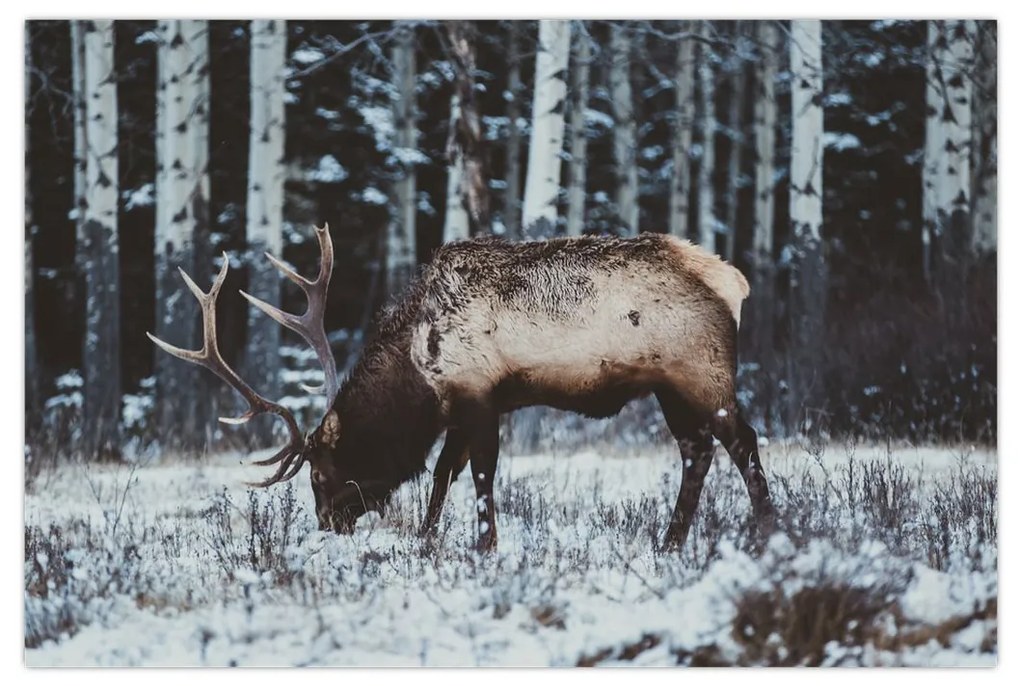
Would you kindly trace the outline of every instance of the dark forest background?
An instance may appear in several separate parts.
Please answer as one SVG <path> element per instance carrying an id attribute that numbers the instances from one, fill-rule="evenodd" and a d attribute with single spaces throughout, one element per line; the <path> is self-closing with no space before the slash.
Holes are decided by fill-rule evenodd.
<path id="1" fill-rule="evenodd" d="M 791 113 L 790 22 L 772 22 L 777 41 L 765 45 L 757 22 L 571 21 L 572 51 L 567 84 L 565 139 L 584 138 L 583 233 L 669 232 L 678 130 L 676 89 L 688 87 L 694 107 L 683 158 L 688 167 L 687 233 L 698 241 L 704 198 L 710 198 L 716 248 L 755 280 L 763 268 L 754 250 L 761 192 L 773 193 L 773 235 L 769 249 L 771 335 L 762 336 L 755 297 L 745 304 L 740 371 L 741 401 L 757 425 L 773 436 L 799 434 L 918 441 L 996 441 L 996 255 L 994 241 L 977 241 L 980 196 L 995 204 L 996 25 L 984 20 L 933 30 L 925 21 L 822 21 L 821 107 L 824 112 L 824 155 L 820 254 L 826 277 L 811 342 L 797 336 L 797 241 L 790 215 Z M 400 195 L 395 190 L 413 166 L 413 254 L 417 265 L 426 265 L 447 231 L 448 177 L 455 155 L 478 161 L 489 207 L 485 223 L 470 221 L 470 233 L 498 233 L 516 241 L 534 96 L 538 21 L 420 22 L 278 21 L 285 35 L 282 257 L 308 276 L 314 275 L 318 253 L 310 226 L 330 222 L 337 261 L 325 324 L 342 370 L 371 329 L 372 314 L 397 294 L 386 253 Z M 210 419 L 238 408 L 240 401 L 205 375 L 183 397 L 160 398 L 157 351 L 144 334 L 158 329 L 157 152 L 158 57 L 164 37 L 156 21 L 113 21 L 113 77 L 116 87 L 116 263 L 119 267 L 116 394 L 119 410 L 106 445 L 88 440 L 97 420 L 88 416 L 89 386 L 110 380 L 89 376 L 89 288 L 76 212 L 74 21 L 33 21 L 26 24 L 26 154 L 27 436 L 34 455 L 210 449 L 242 440 L 247 430 L 220 429 Z M 242 367 L 249 335 L 249 306 L 235 291 L 248 286 L 251 253 L 246 227 L 252 92 L 252 22 L 208 21 L 208 222 L 196 229 L 191 275 L 205 288 L 219 265 L 213 257 L 226 250 L 234 267 L 220 299 L 220 343 L 228 361 Z M 946 113 L 931 103 L 932 64 L 956 39 L 971 45 L 956 76 L 971 98 L 970 174 L 965 198 L 932 218 L 926 215 L 926 141 Z M 632 228 L 620 209 L 620 191 L 628 176 L 617 151 L 620 107 L 613 101 L 622 41 L 632 98 L 638 225 Z M 317 407 L 296 386 L 316 374 L 302 344 L 288 332 L 281 335 L 279 390 L 313 423 Z M 394 152 L 401 122 L 391 114 L 400 97 L 399 60 L 410 49 L 417 152 L 411 161 Z M 759 157 L 763 73 L 770 80 L 775 141 L 771 188 L 756 187 Z M 665 435 L 651 408 L 637 407 L 603 430 L 628 441 Z M 554 234 L 566 233 L 572 160 L 566 145 Z M 579 121 L 571 117 L 577 102 L 578 36 L 588 41 L 587 97 Z M 161 418 L 160 403 L 186 404 L 209 400 L 207 418 Z M 539 426 L 556 425 L 557 440 L 582 433 L 580 421 L 548 412 Z M 288 286 L 279 290 L 284 309 L 302 312 L 300 292 Z M 457 94 L 468 98 L 466 126 L 450 113 Z M 685 42 L 692 43 L 693 76 L 677 60 Z M 456 48 L 461 30 L 471 57 Z M 477 114 L 477 139 L 470 140 L 472 114 Z M 810 366 L 810 384 L 794 378 Z M 938 31 L 958 33 L 938 44 Z"/>

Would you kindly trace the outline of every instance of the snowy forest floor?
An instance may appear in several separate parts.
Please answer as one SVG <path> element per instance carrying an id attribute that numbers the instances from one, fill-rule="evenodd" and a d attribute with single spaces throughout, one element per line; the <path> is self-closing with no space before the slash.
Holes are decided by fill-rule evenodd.
<path id="1" fill-rule="evenodd" d="M 682 554 L 656 552 L 680 483 L 676 448 L 665 447 L 628 457 L 590 452 L 567 456 L 503 456 L 497 476 L 499 551 L 489 555 L 474 553 L 473 489 L 467 470 L 454 485 L 436 537 L 424 540 L 416 535 L 429 496 L 427 478 L 403 486 L 385 516 L 367 515 L 349 538 L 317 531 L 306 472 L 289 485 L 254 491 L 244 485 L 262 473 L 240 454 L 136 466 L 68 465 L 44 472 L 28 487 L 25 503 L 25 641 L 27 665 L 186 665 L 666 665 L 995 665 L 997 656 L 997 468 L 994 450 L 774 445 L 762 452 L 780 519 L 779 531 L 760 552 L 746 531 L 750 505 L 740 477 L 721 448 L 708 478 L 691 538 Z"/>

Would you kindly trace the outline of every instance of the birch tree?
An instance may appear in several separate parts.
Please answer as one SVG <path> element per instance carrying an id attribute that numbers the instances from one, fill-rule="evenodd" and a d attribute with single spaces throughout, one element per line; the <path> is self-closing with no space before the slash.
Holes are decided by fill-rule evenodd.
<path id="1" fill-rule="evenodd" d="M 475 81 L 476 62 L 475 47 L 477 32 L 474 22 L 464 21 L 451 21 L 446 23 L 455 70 L 455 93 L 451 102 L 451 120 L 447 151 L 448 157 L 451 161 L 448 196 L 455 191 L 456 197 L 448 197 L 448 217 L 450 221 L 449 208 L 454 207 L 450 236 L 478 235 L 491 232 L 490 205 L 487 175 L 485 171 L 482 150 L 481 120 L 478 108 Z M 447 233 L 444 225 L 444 240 Z"/>
<path id="2" fill-rule="evenodd" d="M 974 21 L 928 21 L 926 84 L 927 114 L 925 136 L 923 177 L 923 211 L 922 244 L 925 278 L 932 279 L 936 259 L 940 268 L 957 261 L 970 251 L 971 246 L 966 238 L 970 230 L 971 175 L 970 171 L 972 87 L 970 69 L 973 57 Z"/>
<path id="3" fill-rule="evenodd" d="M 250 80 L 251 88 L 251 111 L 246 216 L 248 291 L 251 295 L 279 308 L 281 291 L 279 273 L 263 255 L 265 251 L 282 258 L 283 185 L 285 176 L 284 155 L 285 114 L 284 107 L 284 76 L 286 45 L 286 23 L 280 20 L 254 20 L 251 24 Z M 252 306 L 247 311 L 246 377 L 254 388 L 267 397 L 278 397 L 280 388 L 280 328 L 278 324 Z M 254 426 L 252 435 L 260 442 L 271 441 L 273 424 L 267 421 Z"/>
<path id="4" fill-rule="evenodd" d="M 791 331 L 796 360 L 791 365 L 789 376 L 793 385 L 791 409 L 796 414 L 796 403 L 809 405 L 818 394 L 821 342 L 824 326 L 827 291 L 827 272 L 821 236 L 823 213 L 822 199 L 824 134 L 822 60 L 822 29 L 820 20 L 793 20 L 791 24 L 790 47 L 792 130 L 790 180 L 790 214 L 792 253 L 790 293 Z M 793 426 L 798 417 L 788 416 L 788 425 Z"/>
<path id="5" fill-rule="evenodd" d="M 470 229 L 468 213 L 464 203 L 465 199 L 463 192 L 464 174 L 464 158 L 460 149 L 455 146 L 454 142 L 457 121 L 460 117 L 460 100 L 459 95 L 455 93 L 451 98 L 451 106 L 449 140 L 447 146 L 447 153 L 450 159 L 447 169 L 446 213 L 444 219 L 442 243 L 468 239 L 470 235 Z"/>
<path id="6" fill-rule="evenodd" d="M 201 273 L 208 268 L 208 252 L 200 249 L 207 233 L 209 192 L 208 162 L 209 148 L 209 123 L 208 26 L 206 21 L 163 20 L 158 23 L 156 134 L 156 214 L 155 237 L 156 305 L 156 337 L 195 349 L 201 347 L 201 330 L 197 301 L 188 294 L 177 272 L 179 267 L 191 274 Z M 183 364 L 169 356 L 157 355 L 155 361 L 158 397 L 156 423 L 164 446 L 187 450 L 200 449 L 209 437 L 199 429 L 205 425 L 208 432 L 209 399 L 214 391 L 198 367 Z M 187 403 L 174 402 L 181 397 L 193 398 Z"/>
<path id="7" fill-rule="evenodd" d="M 675 107 L 672 124 L 673 156 L 673 172 L 670 185 L 669 216 L 669 232 L 675 236 L 686 238 L 688 234 L 688 216 L 690 197 L 690 163 L 689 152 L 691 145 L 694 114 L 694 40 L 687 34 L 691 29 L 691 21 L 681 21 L 679 27 L 681 36 L 678 42 L 675 69 Z"/>
<path id="8" fill-rule="evenodd" d="M 395 37 L 391 55 L 393 68 L 394 92 L 392 103 L 394 126 L 394 150 L 397 160 L 396 176 L 393 187 L 394 204 L 391 219 L 388 227 L 386 259 L 386 285 L 388 293 L 391 297 L 402 292 L 412 278 L 416 264 L 416 177 L 413 157 L 417 150 L 417 140 L 415 94 L 414 88 L 416 67 L 413 24 L 402 21 L 397 23 Z"/>
<path id="9" fill-rule="evenodd" d="M 80 23 L 84 51 L 83 74 L 85 109 L 85 166 L 84 219 L 78 243 L 79 264 L 83 267 L 85 298 L 85 335 L 83 345 L 83 445 L 86 455 L 109 456 L 118 454 L 121 393 L 120 357 L 120 292 L 118 254 L 118 115 L 116 77 L 114 66 L 114 28 L 112 20 L 87 20 Z"/>
<path id="10" fill-rule="evenodd" d="M 508 83 L 504 98 L 507 103 L 507 115 L 509 123 L 506 145 L 506 184 L 504 200 L 504 223 L 507 237 L 511 240 L 521 240 L 520 214 L 521 210 L 520 167 L 521 138 L 520 130 L 522 86 L 521 81 L 521 60 L 519 46 L 519 36 L 518 21 L 511 20 L 506 22 L 508 29 L 508 46 L 507 50 L 508 62 Z"/>
<path id="11" fill-rule="evenodd" d="M 699 244 L 707 250 L 715 253 L 715 197 L 713 179 L 715 168 L 715 143 L 717 127 L 715 105 L 715 78 L 712 53 L 709 42 L 712 34 L 711 21 L 702 21 L 699 26 L 701 38 L 698 65 L 698 83 L 701 107 L 700 118 L 702 137 L 702 153 L 699 167 L 698 190 L 699 197 L 698 210 L 698 224 Z"/>
<path id="12" fill-rule="evenodd" d="M 755 175 L 755 196 L 752 247 L 752 260 L 750 321 L 748 327 L 741 327 L 751 332 L 752 348 L 759 363 L 769 365 L 774 352 L 774 296 L 775 292 L 773 250 L 775 133 L 777 110 L 774 87 L 777 69 L 778 31 L 774 21 L 759 21 L 757 27 L 760 56 L 756 66 L 754 115 Z"/>
<path id="13" fill-rule="evenodd" d="M 585 220 L 587 165 L 587 143 L 585 114 L 588 106 L 591 51 L 590 38 L 582 22 L 578 22 L 573 42 L 573 67 L 571 71 L 570 126 L 570 153 L 567 224 L 566 230 L 567 236 L 578 236 L 582 234 Z"/>
<path id="14" fill-rule="evenodd" d="M 734 258 L 739 216 L 739 194 L 742 172 L 742 151 L 745 139 L 744 115 L 746 98 L 746 83 L 744 62 L 738 49 L 730 78 L 729 123 L 730 143 L 727 166 L 726 207 L 726 217 L 727 237 L 724 255 L 726 260 L 732 262 Z M 734 24 L 733 35 L 734 44 L 739 45 L 743 35 L 744 22 L 737 20 Z"/>
<path id="15" fill-rule="evenodd" d="M 532 113 L 532 128 L 529 148 L 522 218 L 522 224 L 526 236 L 532 238 L 549 238 L 556 232 L 557 204 L 560 187 L 561 159 L 564 131 L 564 109 L 566 93 L 565 76 L 568 64 L 570 41 L 570 22 L 559 20 L 540 20 Z"/>
<path id="16" fill-rule="evenodd" d="M 637 148 L 637 131 L 630 73 L 631 67 L 632 41 L 625 22 L 614 22 L 611 28 L 609 85 L 615 123 L 613 134 L 614 161 L 616 172 L 616 204 L 625 235 L 636 235 L 639 227 Z"/>

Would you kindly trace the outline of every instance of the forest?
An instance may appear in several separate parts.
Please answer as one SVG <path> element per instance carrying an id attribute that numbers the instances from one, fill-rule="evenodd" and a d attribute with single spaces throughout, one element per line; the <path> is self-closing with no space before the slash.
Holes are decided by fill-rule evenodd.
<path id="1" fill-rule="evenodd" d="M 300 307 L 298 290 L 286 287 L 261 255 L 266 249 L 310 274 L 318 257 L 310 226 L 331 223 L 338 260 L 325 322 L 340 369 L 349 368 L 375 317 L 442 243 L 488 233 L 519 241 L 557 235 L 669 232 L 713 249 L 747 274 L 753 288 L 741 334 L 740 372 L 747 410 L 771 436 L 813 434 L 994 442 L 996 382 L 996 22 L 510 21 L 394 22 L 29 22 L 26 27 L 26 425 L 30 443 L 46 439 L 53 449 L 118 454 L 127 443 L 196 451 L 230 439 L 209 419 L 236 401 L 210 376 L 158 355 L 143 333 L 198 344 L 198 314 L 176 273 L 179 266 L 204 284 L 227 254 L 232 267 L 225 293 L 242 289 L 269 302 Z M 270 398 L 286 393 L 295 405 L 309 404 L 295 384 L 309 375 L 300 345 L 237 297 L 224 297 L 220 306 L 223 354 L 254 374 L 251 382 Z"/>
<path id="2" fill-rule="evenodd" d="M 87 20 L 25 22 L 25 473 L 24 640 L 27 665 L 886 665 L 994 665 L 997 660 L 997 24 L 995 20 Z M 634 401 L 615 418 L 592 420 L 547 407 L 526 407 L 499 420 L 504 459 L 494 477 L 501 546 L 487 554 L 473 548 L 478 507 L 470 477 L 453 478 L 447 509 L 430 535 L 418 534 L 432 482 L 429 468 L 394 492 L 383 511 L 362 516 L 349 536 L 316 529 L 316 503 L 305 478 L 260 490 L 258 459 L 283 442 L 284 425 L 265 415 L 239 427 L 216 421 L 243 413 L 245 400 L 212 374 L 160 352 L 146 334 L 193 351 L 203 346 L 201 312 L 179 270 L 204 290 L 228 267 L 215 314 L 222 357 L 257 393 L 280 402 L 308 430 L 323 418 L 326 399 L 305 389 L 325 382 L 314 352 L 237 292 L 300 315 L 306 298 L 265 256 L 267 252 L 310 280 L 320 269 L 316 228 L 329 224 L 335 256 L 323 323 L 339 377 L 346 379 L 381 320 L 444 244 L 480 237 L 516 242 L 585 235 L 669 234 L 696 243 L 736 266 L 751 285 L 739 324 L 738 401 L 756 431 L 776 508 L 776 535 L 757 540 L 744 483 L 720 448 L 682 551 L 660 549 L 683 462 L 653 398 Z"/>

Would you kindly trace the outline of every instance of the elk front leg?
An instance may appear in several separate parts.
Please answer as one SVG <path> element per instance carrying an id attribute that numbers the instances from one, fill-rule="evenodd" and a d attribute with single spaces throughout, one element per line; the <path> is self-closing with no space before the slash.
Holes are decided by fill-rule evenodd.
<path id="1" fill-rule="evenodd" d="M 466 465 L 468 456 L 467 434 L 459 428 L 448 428 L 444 445 L 433 472 L 433 486 L 426 515 L 420 531 L 421 535 L 425 535 L 433 531 L 439 520 L 444 503 L 451 483 L 456 480 Z"/>
<path id="2" fill-rule="evenodd" d="M 683 473 L 681 486 L 673 513 L 663 541 L 663 549 L 681 549 L 686 542 L 707 474 L 714 455 L 714 449 L 709 422 L 701 419 L 700 415 L 678 395 L 671 392 L 662 392 L 657 395 L 667 423 L 678 444 L 683 462 Z"/>
<path id="3" fill-rule="evenodd" d="M 495 506 L 493 493 L 499 446 L 499 433 L 498 412 L 487 402 L 474 402 L 466 406 L 462 415 L 461 428 L 469 433 L 468 442 L 472 472 L 476 493 L 476 506 L 478 525 L 478 533 L 477 550 L 494 550 L 497 543 L 497 536 L 495 518 Z"/>

